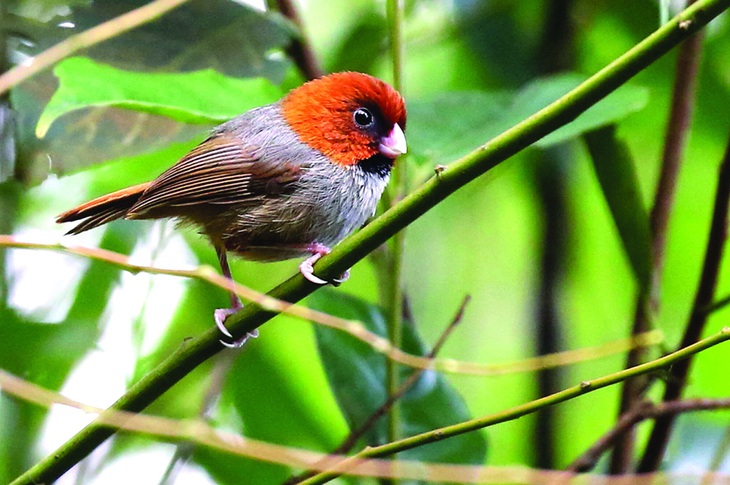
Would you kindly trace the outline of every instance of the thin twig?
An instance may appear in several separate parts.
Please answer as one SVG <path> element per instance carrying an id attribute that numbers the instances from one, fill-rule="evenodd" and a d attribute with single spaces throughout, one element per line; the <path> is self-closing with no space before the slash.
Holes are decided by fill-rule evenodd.
<path id="1" fill-rule="evenodd" d="M 193 420 L 178 420 L 148 415 L 98 409 L 68 398 L 18 378 L 0 369 L 0 385 L 5 393 L 45 407 L 59 404 L 88 413 L 101 415 L 101 419 L 111 426 L 169 441 L 190 441 L 217 451 L 292 467 L 308 467 L 320 462 L 325 455 L 311 451 L 264 442 L 213 428 L 206 424 Z M 434 464 L 410 461 L 386 461 L 366 458 L 353 473 L 361 476 L 426 480 L 433 482 L 494 484 L 513 483 L 541 485 L 571 478 L 576 475 L 562 471 L 538 470 L 520 466 L 499 466 Z M 585 475 L 579 478 L 579 482 L 598 483 L 605 485 L 651 485 L 668 481 L 672 483 L 695 478 L 708 478 L 713 483 L 727 483 L 728 474 L 693 474 L 663 473 L 638 476 L 611 478 L 598 475 Z"/>
<path id="2" fill-rule="evenodd" d="M 661 173 L 649 221 L 651 237 L 650 245 L 652 262 L 650 283 L 648 289 L 643 289 L 637 297 L 632 335 L 649 331 L 652 314 L 659 309 L 668 225 L 674 204 L 677 182 L 695 103 L 696 87 L 700 54 L 704 36 L 704 31 L 687 40 L 680 48 L 677 61 L 673 97 L 662 157 Z M 633 458 L 635 436 L 631 427 L 616 442 L 616 446 L 611 458 L 610 472 L 614 474 L 626 473 L 630 468 Z M 619 415 L 627 412 L 642 399 L 641 389 L 647 388 L 645 382 L 626 381 L 622 388 Z M 626 368 L 640 363 L 646 356 L 644 349 L 635 349 L 627 355 Z"/>
<path id="3" fill-rule="evenodd" d="M 727 222 L 730 203 L 730 136 L 720 168 L 709 237 L 707 244 L 701 277 L 688 323 L 680 346 L 685 347 L 699 340 L 704 329 L 708 314 L 704 309 L 712 303 L 717 283 L 727 235 Z M 656 420 L 638 468 L 639 473 L 648 473 L 658 469 L 667 446 L 675 419 L 675 415 L 667 415 Z M 671 378 L 667 382 L 663 398 L 665 402 L 678 400 L 682 395 L 687 382 L 692 358 L 675 365 L 671 371 Z"/>
<path id="4" fill-rule="evenodd" d="M 334 451 L 334 453 L 341 454 L 347 453 L 366 432 L 373 427 L 378 420 L 387 414 L 394 404 L 404 396 L 408 390 L 412 388 L 424 373 L 427 369 L 418 369 L 413 371 L 394 393 L 390 395 L 384 403 L 369 416 L 359 428 L 351 432 L 345 440 Z M 450 324 L 446 327 L 433 347 L 426 357 L 432 360 L 437 355 L 453 331 L 463 319 L 463 315 L 471 298 L 468 294 L 462 302 Z"/>
<path id="5" fill-rule="evenodd" d="M 173 441 L 189 441 L 218 451 L 293 467 L 315 467 L 325 459 L 326 455 L 310 451 L 264 442 L 213 428 L 206 423 L 194 420 L 178 420 L 149 415 L 102 409 L 68 398 L 63 395 L 26 381 L 0 369 L 0 387 L 4 393 L 44 407 L 62 405 L 90 414 L 98 414 L 104 423 L 128 431 L 154 436 Z M 396 463 L 364 458 L 352 473 L 362 476 L 377 476 L 393 478 L 424 478 L 424 469 L 431 480 L 464 483 L 498 483 L 511 482 L 537 484 L 551 483 L 550 479 L 573 477 L 572 473 L 554 471 L 531 470 L 524 468 L 428 464 L 402 461 Z M 607 485 L 614 483 L 618 485 L 645 483 L 618 479 L 614 481 L 600 477 L 600 483 Z M 708 408 L 717 404 L 718 408 L 728 407 L 719 405 L 719 400 L 704 400 Z M 342 455 L 330 458 L 337 460 L 348 459 Z M 696 409 L 696 405 L 680 405 Z M 670 408 L 676 404 L 666 403 Z M 654 482 L 646 480 L 647 485 Z M 525 474 L 529 470 L 528 479 Z M 666 478 L 672 477 L 662 474 Z"/>
<path id="6" fill-rule="evenodd" d="M 593 469 L 603 453 L 610 449 L 620 434 L 644 420 L 670 415 L 675 416 L 683 413 L 730 408 L 730 398 L 722 399 L 692 399 L 664 402 L 657 404 L 645 401 L 637 405 L 629 412 L 622 415 L 615 427 L 606 433 L 589 449 L 566 468 L 567 472 L 580 473 L 587 472 Z"/>
<path id="7" fill-rule="evenodd" d="M 66 39 L 32 58 L 31 62 L 17 66 L 0 76 L 0 95 L 36 74 L 50 67 L 59 61 L 74 54 L 80 50 L 85 49 L 156 19 L 173 9 L 182 5 L 189 0 L 154 0 L 148 4 L 112 19 Z"/>
<path id="8" fill-rule="evenodd" d="M 579 396 L 617 383 L 636 376 L 659 371 L 691 356 L 707 347 L 715 339 L 730 340 L 730 327 L 726 327 L 720 333 L 696 343 L 686 348 L 650 362 L 597 379 L 583 382 L 578 385 L 539 399 L 493 414 L 455 425 L 449 426 L 384 445 L 368 448 L 338 463 L 333 464 L 332 469 L 302 482 L 301 485 L 323 484 L 341 475 L 352 473 L 359 465 L 359 460 L 367 458 L 380 458 L 462 434 L 516 419 L 546 407 L 561 403 Z"/>
<path id="9" fill-rule="evenodd" d="M 345 332 L 369 346 L 375 351 L 401 364 L 415 368 L 436 370 L 441 372 L 479 376 L 498 376 L 570 365 L 606 357 L 627 351 L 637 346 L 648 347 L 660 344 L 665 339 L 660 331 L 654 331 L 633 337 L 605 343 L 597 346 L 564 351 L 502 364 L 485 364 L 447 359 L 430 359 L 405 352 L 392 346 L 387 339 L 368 331 L 360 321 L 348 320 L 276 299 L 234 282 L 216 273 L 210 266 L 201 266 L 190 269 L 175 269 L 134 263 L 125 255 L 104 249 L 20 240 L 11 235 L 0 235 L 0 247 L 51 250 L 82 256 L 93 260 L 106 262 L 134 274 L 141 272 L 189 278 L 203 281 L 235 294 L 266 309 L 287 314 Z"/>
<path id="10" fill-rule="evenodd" d="M 700 0 L 564 96 L 453 163 L 413 191 L 399 203 L 357 232 L 345 239 L 317 263 L 318 275 L 325 279 L 337 277 L 397 233 L 462 187 L 551 132 L 570 122 L 730 7 L 730 0 Z M 145 408 L 194 369 L 221 350 L 218 329 L 212 328 L 196 338 L 191 339 L 132 386 L 110 409 L 137 412 Z M 35 465 L 15 481 L 14 485 L 52 482 L 114 434 L 115 429 L 97 421 L 92 423 Z M 271 320 L 277 314 L 254 304 L 249 304 L 225 322 L 233 338 L 239 338 Z M 298 274 L 271 290 L 270 297 L 295 303 L 313 292 L 318 288 Z M 513 412 L 519 415 L 545 403 L 539 402 Z M 551 399 L 563 400 L 570 399 L 574 389 Z M 632 377 L 636 371 L 629 370 L 618 377 Z M 377 453 L 387 452 L 394 448 L 381 449 Z M 414 443 L 407 440 L 401 446 Z"/>
<path id="11" fill-rule="evenodd" d="M 343 441 L 331 454 L 344 454 L 350 451 L 360 438 L 369 430 L 374 426 L 379 419 L 386 415 L 394 403 L 403 397 L 408 390 L 418 381 L 425 371 L 425 369 L 420 369 L 414 371 L 401 385 L 397 391 L 388 397 L 384 403 L 380 406 L 355 430 L 351 431 Z M 463 319 L 464 312 L 472 296 L 466 295 L 452 320 L 442 333 L 436 343 L 431 350 L 426 356 L 432 359 L 436 356 L 443 346 L 448 338 L 456 327 Z M 308 470 L 287 480 L 281 485 L 294 485 L 317 474 L 316 470 Z"/>

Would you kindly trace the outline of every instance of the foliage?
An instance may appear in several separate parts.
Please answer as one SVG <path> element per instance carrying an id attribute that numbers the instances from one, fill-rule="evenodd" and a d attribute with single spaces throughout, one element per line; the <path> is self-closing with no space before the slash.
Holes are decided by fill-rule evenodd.
<path id="1" fill-rule="evenodd" d="M 649 216 L 660 169 L 676 59 L 674 52 L 643 70 L 637 77 L 574 120 L 461 189 L 407 228 L 403 275 L 408 315 L 403 347 L 409 353 L 425 355 L 454 317 L 465 294 L 473 298 L 439 357 L 496 365 L 546 352 L 543 320 L 546 302 L 553 308 L 551 351 L 595 346 L 630 335 L 637 295 L 652 285 Z M 57 240 L 65 230 L 52 222 L 55 214 L 97 195 L 153 178 L 198 142 L 211 125 L 249 108 L 275 100 L 306 77 L 283 51 L 300 34 L 294 23 L 275 12 L 261 12 L 233 1 L 191 1 L 156 21 L 88 49 L 17 86 L 0 105 L 0 232 L 28 239 Z M 548 13 L 553 1 L 528 0 L 521 2 L 406 2 L 404 90 L 409 108 L 407 169 L 411 188 L 433 175 L 435 165 L 447 165 L 552 102 L 652 33 L 663 13 L 657 2 L 570 2 L 570 66 L 561 72 L 545 67 L 549 43 L 559 41 Z M 42 250 L 0 249 L 0 369 L 82 401 L 106 407 L 189 338 L 210 329 L 213 309 L 226 305 L 225 291 L 199 281 L 122 272 L 106 263 Z M 327 453 L 386 397 L 384 356 L 349 335 L 283 315 L 262 326 L 260 336 L 234 355 L 211 417 L 213 424 L 251 438 Z M 665 347 L 650 350 L 653 359 L 679 343 L 693 302 L 708 235 L 717 170 L 728 137 L 727 112 L 730 101 L 730 39 L 726 15 L 709 26 L 704 46 L 697 96 L 664 255 L 664 270 L 652 325 L 665 333 Z M 615 387 L 561 404 L 550 414 L 532 416 L 403 453 L 399 458 L 436 462 L 564 468 L 615 423 L 620 389 Z M 543 372 L 484 377 L 426 372 L 398 405 L 397 419 L 404 437 L 514 407 L 551 392 L 625 368 L 624 354 Z M 390 79 L 387 21 L 380 1 L 330 2 L 317 0 L 301 4 L 305 31 L 326 71 L 356 69 Z M 138 0 L 53 1 L 17 0 L 1 8 L 0 33 L 8 39 L 9 58 L 16 63 L 71 35 L 144 4 Z M 39 407 L 0 393 L 0 483 L 9 482 L 69 438 L 86 422 L 84 416 Z M 191 229 L 143 221 L 120 221 L 65 242 L 110 249 L 159 266 L 216 265 L 213 250 Z M 342 318 L 355 319 L 382 336 L 390 253 L 383 248 L 353 267 L 351 279 L 340 288 L 316 292 L 304 305 Z M 82 483 L 110 483 L 122 469 L 130 482 L 133 469 L 144 469 L 143 483 L 159 481 L 176 445 L 149 437 L 122 435 L 99 453 L 102 459 L 77 472 Z M 664 469 L 727 467 L 724 413 L 684 416 L 672 438 Z M 181 473 L 213 483 L 279 483 L 299 470 L 199 447 Z M 146 412 L 181 419 L 199 416 L 224 358 L 218 357 L 197 368 L 154 403 Z M 687 397 L 725 397 L 728 345 L 700 354 L 693 366 Z M 240 283 L 264 292 L 296 271 L 296 262 L 262 264 L 236 261 L 232 270 Z M 385 419 L 358 441 L 355 450 L 388 441 Z M 717 333 L 728 310 L 713 312 L 704 333 Z M 729 293 L 722 262 L 717 297 Z M 5 112 L 15 114 L 15 131 L 3 129 Z M 655 379 L 648 395 L 658 397 L 662 384 Z M 557 253 L 557 271 L 544 263 Z M 156 468 L 137 466 L 155 457 Z M 640 445 L 650 427 L 639 427 Z M 541 183 L 557 178 L 545 194 Z"/>

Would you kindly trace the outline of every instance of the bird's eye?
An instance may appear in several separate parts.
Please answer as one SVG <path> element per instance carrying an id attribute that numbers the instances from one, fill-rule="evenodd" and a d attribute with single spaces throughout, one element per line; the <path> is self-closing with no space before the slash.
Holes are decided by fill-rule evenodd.
<path id="1" fill-rule="evenodd" d="M 354 120 L 357 126 L 361 128 L 366 128 L 372 126 L 374 122 L 374 117 L 370 110 L 363 108 L 358 108 L 354 113 Z"/>

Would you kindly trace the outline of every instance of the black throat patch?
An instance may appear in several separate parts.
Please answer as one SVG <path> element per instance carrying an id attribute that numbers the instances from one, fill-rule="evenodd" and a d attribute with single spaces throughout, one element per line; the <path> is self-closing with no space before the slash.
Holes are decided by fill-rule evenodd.
<path id="1" fill-rule="evenodd" d="M 393 165 L 393 159 L 387 157 L 379 153 L 369 158 L 361 161 L 356 164 L 363 170 L 363 172 L 383 177 L 387 177 L 391 172 Z"/>

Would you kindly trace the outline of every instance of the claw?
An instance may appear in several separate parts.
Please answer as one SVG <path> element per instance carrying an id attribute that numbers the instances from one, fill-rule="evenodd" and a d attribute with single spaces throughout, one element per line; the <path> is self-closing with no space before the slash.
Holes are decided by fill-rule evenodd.
<path id="1" fill-rule="evenodd" d="M 325 285 L 329 282 L 318 277 L 313 274 L 313 264 L 317 261 L 322 257 L 323 253 L 317 252 L 310 257 L 304 261 L 299 265 L 299 269 L 301 273 L 306 279 L 315 284 L 321 285 Z"/>
<path id="2" fill-rule="evenodd" d="M 306 249 L 313 254 L 299 265 L 299 269 L 302 275 L 309 281 L 315 284 L 324 285 L 330 283 L 334 286 L 338 286 L 349 279 L 350 273 L 349 269 L 337 278 L 334 279 L 330 282 L 318 277 L 313 274 L 313 265 L 323 256 L 330 252 L 330 248 L 320 243 L 313 243 Z"/>
<path id="3" fill-rule="evenodd" d="M 332 281 L 332 285 L 334 286 L 338 286 L 348 280 L 350 276 L 350 269 L 348 269 L 337 278 L 333 279 Z"/>
<path id="4" fill-rule="evenodd" d="M 214 320 L 218 329 L 223 333 L 226 337 L 233 338 L 232 334 L 228 331 L 224 324 L 224 323 L 228 316 L 232 315 L 237 309 L 230 308 L 228 309 L 216 309 L 214 312 Z"/>
<path id="5" fill-rule="evenodd" d="M 224 324 L 226 318 L 240 310 L 240 306 L 239 308 L 216 309 L 214 312 L 214 318 L 217 328 L 228 338 L 233 339 L 232 334 L 227 329 Z M 259 336 L 258 328 L 253 331 L 248 333 L 240 339 L 228 342 L 220 340 L 221 344 L 229 348 L 241 348 L 249 338 L 255 338 Z"/>

